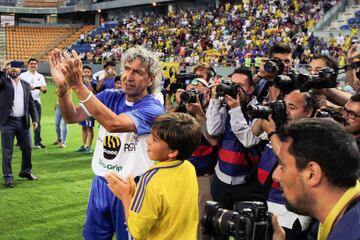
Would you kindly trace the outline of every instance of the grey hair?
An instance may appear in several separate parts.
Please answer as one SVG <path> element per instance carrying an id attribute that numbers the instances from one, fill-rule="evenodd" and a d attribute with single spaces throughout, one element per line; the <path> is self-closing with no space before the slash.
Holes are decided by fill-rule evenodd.
<path id="1" fill-rule="evenodd" d="M 147 69 L 148 73 L 150 77 L 154 77 L 154 81 L 152 85 L 149 89 L 149 94 L 154 94 L 161 91 L 161 87 L 162 67 L 157 56 L 152 52 L 140 46 L 137 46 L 130 48 L 122 55 L 121 60 L 121 70 L 123 73 L 124 69 L 125 63 L 127 63 L 135 61 L 135 59 L 140 58 L 142 63 L 143 64 L 144 64 Z"/>

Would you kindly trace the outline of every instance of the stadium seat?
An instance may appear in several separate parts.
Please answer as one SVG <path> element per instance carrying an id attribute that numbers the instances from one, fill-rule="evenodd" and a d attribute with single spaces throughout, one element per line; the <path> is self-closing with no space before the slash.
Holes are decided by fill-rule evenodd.
<path id="1" fill-rule="evenodd" d="M 61 27 L 47 27 L 27 27 L 22 26 L 18 27 L 6 27 L 6 39 L 7 59 L 16 59 L 26 61 L 29 57 L 33 57 L 37 58 L 41 60 L 45 56 L 54 48 L 58 46 L 60 43 L 65 42 L 67 38 L 71 36 L 79 30 L 79 28 Z"/>

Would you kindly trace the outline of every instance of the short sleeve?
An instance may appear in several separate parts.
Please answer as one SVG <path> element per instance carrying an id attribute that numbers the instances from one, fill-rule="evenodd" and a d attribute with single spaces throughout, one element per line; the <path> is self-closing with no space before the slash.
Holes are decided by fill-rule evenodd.
<path id="1" fill-rule="evenodd" d="M 136 127 L 137 134 L 141 135 L 142 134 L 146 134 L 150 132 L 151 125 L 155 118 L 159 115 L 164 113 L 164 108 L 160 106 L 153 104 L 155 105 L 151 105 L 146 108 L 142 107 L 143 108 L 136 108 L 130 111 L 125 113 L 131 117 Z"/>
<path id="2" fill-rule="evenodd" d="M 146 134 L 150 132 L 151 125 L 154 120 L 157 116 L 162 114 L 164 113 L 164 109 L 163 107 L 157 100 L 153 99 L 153 101 L 149 101 L 148 104 L 142 104 L 137 107 L 136 107 L 130 111 L 124 113 L 131 117 L 135 125 L 137 130 L 137 134 L 141 135 L 142 134 Z"/>

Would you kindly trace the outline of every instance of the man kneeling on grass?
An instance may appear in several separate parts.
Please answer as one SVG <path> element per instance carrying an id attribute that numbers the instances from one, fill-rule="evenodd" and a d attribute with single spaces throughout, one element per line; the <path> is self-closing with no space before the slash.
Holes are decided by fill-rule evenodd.
<path id="1" fill-rule="evenodd" d="M 170 113 L 158 116 L 152 124 L 151 133 L 147 141 L 147 151 L 149 159 L 159 161 L 142 175 L 136 187 L 133 177 L 124 178 L 117 174 L 112 172 L 106 176 L 109 188 L 122 202 L 124 206 L 125 215 L 129 231 L 134 239 L 182 239 L 195 240 L 197 235 L 198 217 L 198 189 L 196 173 L 192 164 L 184 159 L 189 157 L 198 146 L 200 141 L 201 131 L 199 126 L 195 119 L 189 115 L 184 113 Z"/>

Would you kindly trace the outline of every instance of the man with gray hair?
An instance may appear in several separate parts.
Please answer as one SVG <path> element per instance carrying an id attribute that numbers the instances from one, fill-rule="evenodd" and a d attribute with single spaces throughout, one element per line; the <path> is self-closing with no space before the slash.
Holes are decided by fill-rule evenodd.
<path id="1" fill-rule="evenodd" d="M 69 123 L 79 122 L 92 116 L 100 123 L 97 140 L 92 162 L 92 168 L 95 175 L 92 185 L 89 199 L 86 220 L 83 232 L 84 239 L 111 240 L 115 233 L 117 239 L 128 239 L 129 235 L 126 225 L 122 202 L 111 192 L 104 177 L 108 172 L 114 172 L 126 178 L 130 175 L 134 177 L 141 175 L 154 163 L 147 158 L 146 136 L 148 136 L 153 119 L 164 112 L 163 106 L 150 94 L 155 91 L 156 86 L 160 86 L 161 66 L 154 54 L 141 47 L 134 47 L 129 49 L 123 54 L 121 64 L 123 84 L 123 89 L 119 91 L 111 89 L 104 90 L 95 97 L 84 85 L 82 81 L 82 65 L 81 60 L 75 51 L 70 54 L 66 52 L 62 54 L 58 49 L 53 50 L 49 57 L 51 72 L 53 79 L 57 86 L 57 94 L 59 98 L 59 104 L 65 121 Z M 80 101 L 80 106 L 75 107 L 72 102 L 71 97 L 68 93 L 71 88 Z"/>

